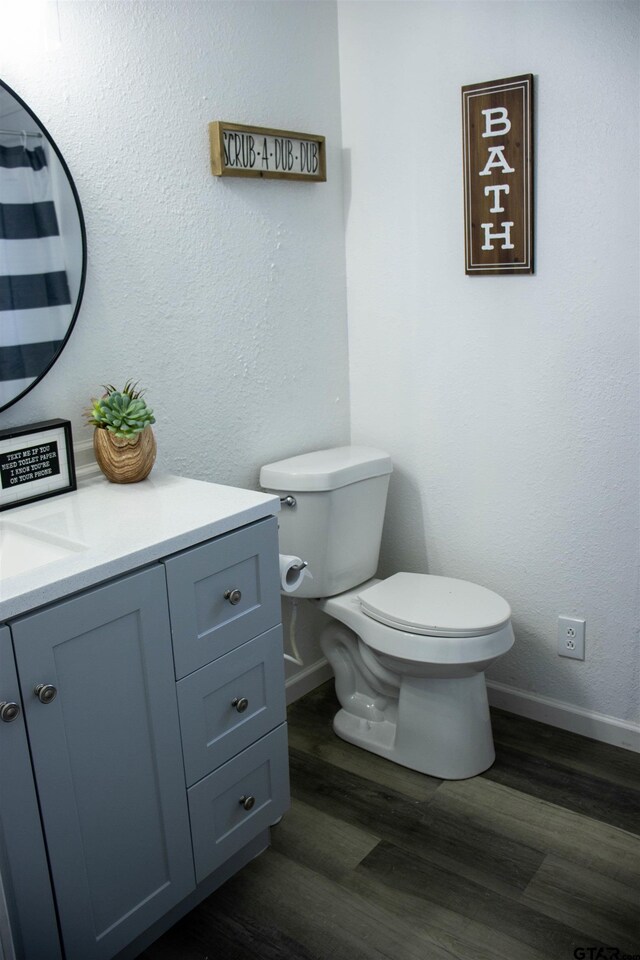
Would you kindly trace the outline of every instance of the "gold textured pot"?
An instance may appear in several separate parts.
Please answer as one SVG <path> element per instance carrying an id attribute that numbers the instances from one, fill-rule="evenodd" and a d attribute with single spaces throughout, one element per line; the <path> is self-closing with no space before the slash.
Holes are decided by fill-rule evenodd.
<path id="1" fill-rule="evenodd" d="M 116 437 L 110 430 L 98 428 L 94 429 L 93 443 L 96 460 L 104 475 L 113 483 L 128 483 L 139 482 L 148 476 L 154 464 L 157 450 L 155 437 L 151 427 L 147 427 L 132 439 Z"/>

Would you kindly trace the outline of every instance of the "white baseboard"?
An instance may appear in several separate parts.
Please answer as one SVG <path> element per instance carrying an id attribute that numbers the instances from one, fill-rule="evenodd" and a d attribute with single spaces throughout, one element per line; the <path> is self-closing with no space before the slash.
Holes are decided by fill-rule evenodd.
<path id="1" fill-rule="evenodd" d="M 540 695 L 531 693 L 493 681 L 487 681 L 489 703 L 495 707 L 603 742 L 640 753 L 640 724 L 625 721 Z"/>
<path id="2" fill-rule="evenodd" d="M 286 681 L 286 699 L 287 705 L 292 703 L 334 676 L 329 663 L 325 658 L 322 658 L 311 665 L 302 669 Z"/>

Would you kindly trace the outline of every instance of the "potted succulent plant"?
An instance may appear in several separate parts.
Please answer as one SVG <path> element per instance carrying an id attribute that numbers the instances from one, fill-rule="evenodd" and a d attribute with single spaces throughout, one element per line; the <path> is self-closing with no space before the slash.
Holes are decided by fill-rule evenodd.
<path id="1" fill-rule="evenodd" d="M 148 407 L 136 382 L 128 380 L 121 391 L 110 384 L 102 386 L 105 392 L 100 398 L 92 398 L 91 406 L 86 412 L 87 422 L 95 427 L 93 441 L 96 460 L 102 471 L 111 482 L 118 483 L 137 482 L 146 478 L 152 469 L 156 456 L 156 442 L 151 426 L 155 421 L 152 410 Z"/>

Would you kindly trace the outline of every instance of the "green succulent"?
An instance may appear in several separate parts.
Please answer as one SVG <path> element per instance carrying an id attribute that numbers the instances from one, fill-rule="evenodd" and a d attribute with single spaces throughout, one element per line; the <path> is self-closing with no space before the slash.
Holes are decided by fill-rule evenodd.
<path id="1" fill-rule="evenodd" d="M 148 426 L 155 423 L 153 412 L 142 398 L 144 391 L 137 389 L 138 383 L 128 380 L 121 392 L 112 385 L 103 385 L 106 394 L 99 398 L 92 398 L 90 407 L 86 412 L 87 422 L 101 429 L 107 429 L 118 437 L 129 439 L 140 433 Z"/>

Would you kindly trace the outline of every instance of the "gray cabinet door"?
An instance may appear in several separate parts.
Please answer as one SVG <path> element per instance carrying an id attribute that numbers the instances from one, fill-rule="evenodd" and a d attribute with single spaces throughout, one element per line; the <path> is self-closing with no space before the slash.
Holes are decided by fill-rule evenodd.
<path id="1" fill-rule="evenodd" d="M 61 956 L 55 910 L 22 709 L 22 705 L 9 629 L 0 626 L 0 703 L 17 704 L 21 712 L 10 722 L 0 722 L 0 869 L 16 960 L 58 960 Z"/>
<path id="2" fill-rule="evenodd" d="M 188 894 L 195 887 L 163 569 L 159 566 L 127 576 L 15 621 L 11 626 L 65 953 L 67 960 L 104 960 L 115 954 Z M 44 704 L 34 692 L 39 684 L 55 686 L 58 696 Z"/>

